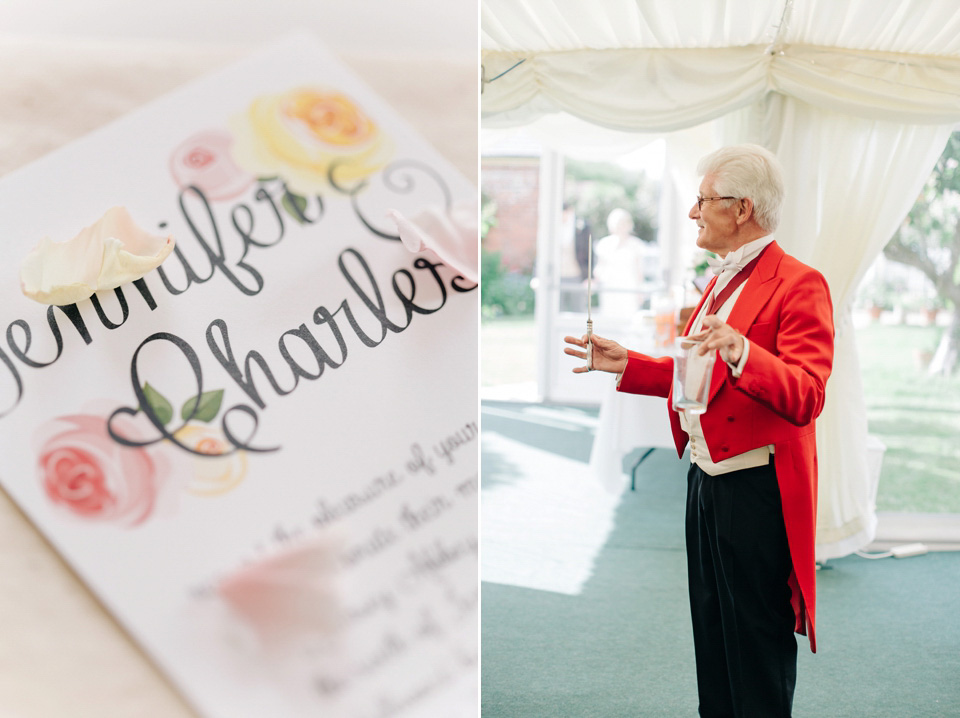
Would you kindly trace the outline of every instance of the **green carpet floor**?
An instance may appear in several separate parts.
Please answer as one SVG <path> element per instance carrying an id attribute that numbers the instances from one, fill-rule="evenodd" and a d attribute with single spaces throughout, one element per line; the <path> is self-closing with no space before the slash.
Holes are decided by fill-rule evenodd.
<path id="1" fill-rule="evenodd" d="M 654 451 L 638 470 L 636 492 L 627 491 L 618 508 L 614 528 L 595 561 L 593 574 L 577 596 L 488 583 L 482 584 L 482 718 L 604 718 L 696 716 L 696 688 L 686 592 L 686 574 L 682 532 L 686 463 L 667 450 Z M 960 715 L 960 553 L 933 553 L 908 559 L 868 560 L 854 556 L 831 561 L 818 574 L 818 654 L 810 654 L 806 638 L 799 637 L 800 655 L 794 713 L 797 718 L 931 718 Z M 501 416 L 483 418 L 483 432 L 499 432 L 547 449 L 553 440 L 556 452 L 586 462 L 589 454 L 589 437 L 549 430 L 528 421 L 512 421 Z M 483 450 L 482 491 L 503 481 L 522 481 L 523 477 L 497 475 L 510 458 Z"/>

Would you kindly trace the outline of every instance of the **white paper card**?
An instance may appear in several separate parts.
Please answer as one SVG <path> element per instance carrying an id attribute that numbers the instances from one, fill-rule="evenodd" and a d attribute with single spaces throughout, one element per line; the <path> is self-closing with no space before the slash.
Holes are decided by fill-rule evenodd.
<path id="1" fill-rule="evenodd" d="M 0 180 L 0 225 L 5 259 L 0 272 L 0 481 L 118 620 L 204 717 L 339 716 L 474 716 L 477 704 L 477 293 L 475 286 L 436 259 L 404 250 L 387 211 L 408 215 L 476 196 L 474 188 L 312 38 L 299 36 L 168 96 Z M 177 239 L 176 252 L 143 279 L 67 307 L 45 308 L 20 294 L 17 264 L 43 236 L 67 241 L 113 206 L 124 205 L 141 228 Z"/>

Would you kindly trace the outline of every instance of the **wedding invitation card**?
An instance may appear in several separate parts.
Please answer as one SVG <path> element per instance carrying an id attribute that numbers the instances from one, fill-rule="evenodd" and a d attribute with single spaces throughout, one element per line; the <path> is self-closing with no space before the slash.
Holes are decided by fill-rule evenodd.
<path id="1" fill-rule="evenodd" d="M 367 718 L 474 715 L 477 707 L 477 286 L 430 252 L 411 253 L 400 242 L 391 210 L 412 218 L 427 207 L 443 213 L 476 190 L 389 108 L 309 36 L 298 36 L 190 85 L 0 180 L 0 226 L 5 260 L 0 267 L 0 482 L 119 622 L 203 717 L 324 716 Z M 21 294 L 19 263 L 43 239 L 67 241 L 117 205 L 147 232 L 176 241 L 171 255 L 141 279 L 66 306 L 44 306 Z"/>

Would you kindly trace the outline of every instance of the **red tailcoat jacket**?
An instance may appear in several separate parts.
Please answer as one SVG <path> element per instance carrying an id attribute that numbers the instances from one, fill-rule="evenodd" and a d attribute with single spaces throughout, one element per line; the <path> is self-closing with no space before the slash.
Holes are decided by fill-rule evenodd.
<path id="1" fill-rule="evenodd" d="M 834 330 L 829 289 L 821 274 L 788 255 L 774 242 L 768 247 L 745 284 L 726 322 L 750 340 L 749 356 L 740 379 L 734 378 L 728 366 L 718 359 L 712 377 L 708 410 L 699 418 L 712 460 L 716 462 L 772 443 L 785 524 L 793 566 L 790 582 L 797 632 L 809 637 L 811 650 L 815 652 L 815 545 L 817 482 L 815 420 L 823 408 L 825 385 L 832 368 Z M 670 357 L 654 358 L 630 351 L 618 390 L 631 393 L 668 397 L 668 409 L 673 389 L 673 361 Z M 675 411 L 668 411 L 678 453 L 681 457 L 688 441 Z M 684 331 L 685 335 L 700 309 L 699 305 Z M 701 303 L 711 294 L 712 283 L 705 291 Z"/>

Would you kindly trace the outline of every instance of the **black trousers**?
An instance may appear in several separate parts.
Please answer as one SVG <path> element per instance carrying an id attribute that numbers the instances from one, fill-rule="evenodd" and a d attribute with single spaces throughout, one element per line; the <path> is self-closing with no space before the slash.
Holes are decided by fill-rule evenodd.
<path id="1" fill-rule="evenodd" d="M 797 651 L 788 580 L 792 568 L 773 458 L 768 465 L 711 477 L 694 464 L 688 474 L 686 526 L 689 589 L 695 649 L 700 713 L 701 718 L 777 718 L 790 716 L 796 677 Z"/>

